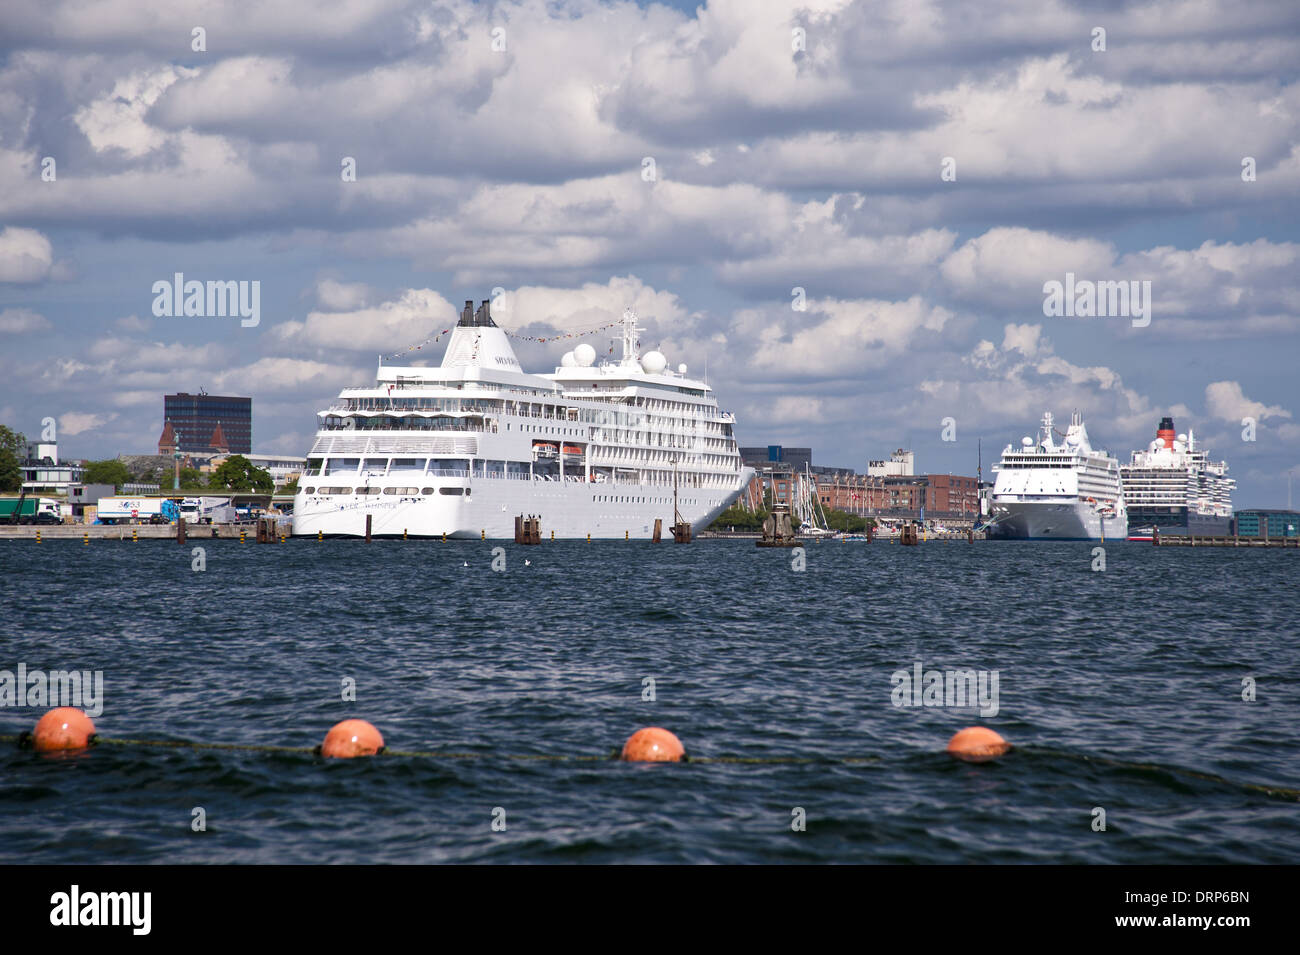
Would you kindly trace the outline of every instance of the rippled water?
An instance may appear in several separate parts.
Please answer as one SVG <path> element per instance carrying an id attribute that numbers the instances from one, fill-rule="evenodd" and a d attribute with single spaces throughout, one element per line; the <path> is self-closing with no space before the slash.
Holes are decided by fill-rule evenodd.
<path id="1" fill-rule="evenodd" d="M 0 542 L 3 667 L 102 669 L 106 700 L 97 724 L 101 736 L 313 747 L 333 722 L 355 715 L 377 724 L 391 749 L 477 754 L 479 758 L 392 757 L 330 762 L 307 754 L 101 746 L 77 758 L 46 759 L 5 744 L 0 753 L 0 860 L 43 862 L 979 862 L 1228 863 L 1300 861 L 1300 802 L 1254 786 L 1300 788 L 1296 575 L 1300 552 L 1106 545 L 1107 570 L 1095 573 L 1090 543 L 810 544 L 804 573 L 791 570 L 791 552 L 756 549 L 750 541 L 504 545 L 508 569 L 494 573 L 490 543 L 296 541 L 277 545 L 191 540 L 206 549 L 207 571 L 192 572 L 190 549 L 167 542 Z M 891 674 L 920 662 L 928 668 L 998 670 L 999 714 L 893 705 Z M 641 725 L 670 727 L 695 757 L 812 758 L 813 762 L 654 765 L 508 758 L 524 756 L 606 756 Z M 960 764 L 942 753 L 949 735 L 972 722 L 994 727 L 1018 747 L 995 764 Z M 0 734 L 30 729 L 40 711 L 0 708 Z M 356 679 L 357 703 L 341 702 L 342 678 Z M 192 809 L 204 807 L 208 831 L 191 832 Z M 792 808 L 805 809 L 807 831 L 791 831 Z M 1094 806 L 1107 810 L 1107 831 L 1092 831 Z M 1257 700 L 1242 701 L 1242 678 L 1256 679 Z M 505 809 L 506 832 L 492 831 L 493 808 Z M 642 701 L 644 677 L 655 678 L 656 701 Z"/>

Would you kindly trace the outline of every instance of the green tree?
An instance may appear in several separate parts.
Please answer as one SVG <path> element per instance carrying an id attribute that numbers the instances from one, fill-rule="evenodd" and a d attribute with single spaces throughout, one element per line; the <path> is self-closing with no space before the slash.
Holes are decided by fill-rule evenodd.
<path id="1" fill-rule="evenodd" d="M 281 494 L 287 494 L 296 495 L 299 487 L 299 478 L 296 477 L 281 488 Z"/>
<path id="2" fill-rule="evenodd" d="M 21 463 L 25 459 L 27 439 L 23 433 L 14 431 L 4 425 L 0 425 L 0 491 L 10 492 L 19 490 L 22 485 L 22 476 Z"/>
<path id="3" fill-rule="evenodd" d="M 9 448 L 0 448 L 0 491 L 11 492 L 20 490 L 22 483 L 22 472 L 18 458 Z"/>
<path id="4" fill-rule="evenodd" d="M 269 472 L 254 466 L 244 456 L 236 454 L 229 457 L 212 473 L 209 483 L 210 488 L 222 488 L 233 491 L 255 491 L 263 493 L 271 493 L 274 487 L 274 482 Z"/>
<path id="5" fill-rule="evenodd" d="M 207 488 L 201 471 L 192 468 L 182 468 L 180 472 L 180 490 L 202 490 Z M 175 476 L 174 471 L 168 471 L 161 476 L 159 482 L 161 490 L 175 490 Z"/>
<path id="6" fill-rule="evenodd" d="M 14 431 L 4 425 L 0 425 L 0 449 L 8 450 L 17 458 L 20 463 L 25 459 L 27 450 L 27 439 L 23 433 Z"/>
<path id="7" fill-rule="evenodd" d="M 113 485 L 116 490 L 120 490 L 122 485 L 130 482 L 131 476 L 125 465 L 117 458 L 98 461 L 91 461 L 86 464 L 83 474 L 83 482 L 89 484 L 106 484 Z"/>

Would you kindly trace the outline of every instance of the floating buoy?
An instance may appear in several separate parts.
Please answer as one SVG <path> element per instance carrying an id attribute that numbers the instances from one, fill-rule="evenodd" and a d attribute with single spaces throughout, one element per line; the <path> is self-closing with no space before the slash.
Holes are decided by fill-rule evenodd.
<path id="1" fill-rule="evenodd" d="M 31 737 L 33 748 L 39 752 L 50 752 L 87 749 L 91 744 L 96 732 L 93 722 L 82 710 L 72 707 L 59 707 L 45 713 L 37 723 Z"/>
<path id="2" fill-rule="evenodd" d="M 373 725 L 363 720 L 355 719 L 348 719 L 337 724 L 329 730 L 320 748 L 320 755 L 332 758 L 347 758 L 376 755 L 384 750 L 384 742 L 381 734 Z"/>
<path id="3" fill-rule="evenodd" d="M 684 747 L 676 735 L 660 727 L 649 727 L 637 731 L 626 741 L 621 754 L 621 759 L 627 761 L 680 761 L 685 755 Z"/>
<path id="4" fill-rule="evenodd" d="M 982 762 L 991 760 L 1008 752 L 1011 748 L 1010 744 L 999 734 L 987 728 L 978 726 L 962 729 L 952 737 L 947 746 L 947 752 L 954 757 L 972 762 Z"/>

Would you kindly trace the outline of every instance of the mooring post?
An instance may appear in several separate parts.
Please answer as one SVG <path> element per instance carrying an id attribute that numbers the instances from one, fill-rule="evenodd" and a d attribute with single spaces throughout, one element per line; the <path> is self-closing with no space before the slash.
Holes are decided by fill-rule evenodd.
<path id="1" fill-rule="evenodd" d="M 368 514 L 367 513 L 365 521 L 365 540 L 368 544 L 371 540 L 372 524 L 372 515 Z"/>

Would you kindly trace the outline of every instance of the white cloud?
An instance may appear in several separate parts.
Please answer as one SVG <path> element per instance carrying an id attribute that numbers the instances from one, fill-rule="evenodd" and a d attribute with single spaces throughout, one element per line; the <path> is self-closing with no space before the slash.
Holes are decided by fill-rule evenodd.
<path id="1" fill-rule="evenodd" d="M 60 432 L 66 436 L 74 436 L 100 427 L 119 417 L 115 411 L 106 414 L 85 412 L 69 412 L 60 415 L 58 420 Z"/>
<path id="2" fill-rule="evenodd" d="M 1236 381 L 1225 380 L 1210 383 L 1205 390 L 1205 397 L 1207 409 L 1212 416 L 1220 420 L 1238 423 L 1244 418 L 1249 417 L 1262 421 L 1272 417 L 1291 418 L 1293 413 L 1280 406 L 1269 406 L 1246 397 L 1240 384 Z"/>
<path id="3" fill-rule="evenodd" d="M 40 282 L 48 277 L 53 263 L 52 246 L 48 239 L 37 230 L 14 227 L 5 227 L 0 233 L 0 282 L 27 283 Z"/>
<path id="4" fill-rule="evenodd" d="M 400 298 L 371 307 L 338 312 L 312 311 L 304 321 L 291 321 L 276 326 L 274 334 L 284 340 L 320 348 L 334 348 L 352 351 L 393 352 L 399 347 L 423 340 L 455 322 L 459 310 L 439 294 L 426 288 L 406 290 Z"/>
<path id="5" fill-rule="evenodd" d="M 21 308 L 11 308 L 0 311 L 0 334 L 23 334 L 48 330 L 52 327 L 50 322 L 43 316 L 29 309 Z"/>

